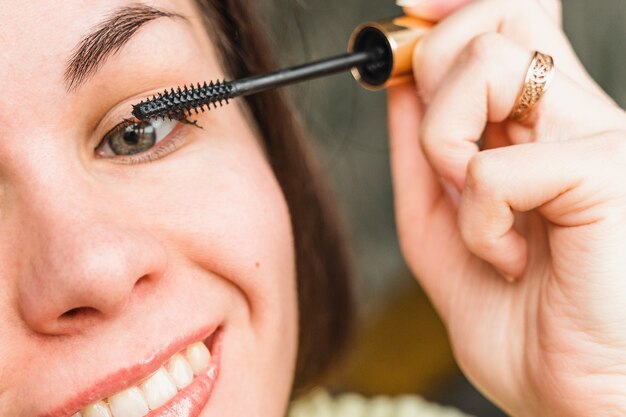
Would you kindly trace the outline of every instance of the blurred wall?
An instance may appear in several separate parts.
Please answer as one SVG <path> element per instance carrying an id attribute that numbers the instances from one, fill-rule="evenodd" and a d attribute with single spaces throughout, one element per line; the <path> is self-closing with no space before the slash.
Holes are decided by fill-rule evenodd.
<path id="1" fill-rule="evenodd" d="M 564 28 L 581 60 L 591 75 L 618 103 L 622 108 L 626 108 L 626 0 L 564 0 Z"/>

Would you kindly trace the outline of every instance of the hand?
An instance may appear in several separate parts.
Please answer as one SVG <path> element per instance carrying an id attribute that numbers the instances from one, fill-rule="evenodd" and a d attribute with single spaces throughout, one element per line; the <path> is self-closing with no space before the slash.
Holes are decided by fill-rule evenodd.
<path id="1" fill-rule="evenodd" d="M 491 399 L 514 416 L 626 416 L 626 200 L 626 115 L 586 74 L 560 28 L 560 5 L 554 0 L 476 0 L 460 6 L 458 10 L 442 9 L 437 17 L 445 17 L 416 49 L 414 60 L 415 84 L 395 87 L 389 90 L 389 117 L 396 212 L 401 246 L 406 260 L 446 323 L 457 360 L 468 376 Z M 529 119 L 521 123 L 509 120 L 530 62 L 533 49 L 553 55 L 557 69 L 554 82 Z M 420 7 L 405 9 L 408 14 L 420 15 Z M 474 143 L 482 138 L 484 151 Z"/>

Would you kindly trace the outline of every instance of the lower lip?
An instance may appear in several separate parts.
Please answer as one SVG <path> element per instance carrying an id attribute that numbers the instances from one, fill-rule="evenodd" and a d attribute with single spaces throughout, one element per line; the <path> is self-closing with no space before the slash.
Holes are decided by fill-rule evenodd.
<path id="1" fill-rule="evenodd" d="M 144 417 L 198 417 L 205 407 L 209 400 L 219 374 L 219 369 L 221 353 L 221 343 L 222 335 L 220 331 L 215 337 L 211 347 L 212 356 L 211 361 L 207 369 L 204 373 L 197 376 L 192 383 L 181 391 L 169 402 L 160 408 L 149 413 Z"/>

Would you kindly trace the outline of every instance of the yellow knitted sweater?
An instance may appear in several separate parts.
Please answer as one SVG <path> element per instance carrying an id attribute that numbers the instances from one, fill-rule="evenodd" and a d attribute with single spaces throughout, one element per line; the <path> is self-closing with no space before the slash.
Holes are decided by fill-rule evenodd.
<path id="1" fill-rule="evenodd" d="M 346 394 L 333 398 L 325 390 L 317 390 L 294 402 L 291 407 L 288 417 L 471 417 L 454 409 L 430 403 L 415 395 L 406 395 L 395 397 L 382 396 L 369 398 L 354 394 Z"/>

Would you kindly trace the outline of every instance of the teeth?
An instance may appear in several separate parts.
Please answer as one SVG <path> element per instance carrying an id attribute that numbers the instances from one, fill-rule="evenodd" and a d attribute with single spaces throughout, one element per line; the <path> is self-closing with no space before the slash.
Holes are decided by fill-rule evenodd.
<path id="1" fill-rule="evenodd" d="M 82 410 L 82 417 L 112 417 L 111 413 L 107 404 L 102 401 L 97 402 L 92 404 L 86 407 Z"/>
<path id="2" fill-rule="evenodd" d="M 169 362 L 167 365 L 167 370 L 174 381 L 178 389 L 182 389 L 189 385 L 193 379 L 193 371 L 188 361 L 180 354 L 176 354 Z"/>
<path id="3" fill-rule="evenodd" d="M 211 354 L 208 348 L 201 341 L 188 346 L 184 354 L 177 353 L 168 361 L 165 367 L 161 367 L 158 371 L 138 386 L 133 387 L 91 404 L 73 415 L 72 417 L 142 417 L 148 414 L 150 410 L 154 410 L 162 406 L 175 397 L 178 391 L 188 386 L 194 380 L 194 375 L 198 375 L 206 371 L 211 360 Z"/>
<path id="4" fill-rule="evenodd" d="M 116 417 L 142 417 L 148 413 L 149 409 L 147 404 L 140 389 L 136 387 L 134 387 L 121 392 L 113 396 L 108 399 L 112 413 Z"/>
<path id="5" fill-rule="evenodd" d="M 207 368 L 209 364 L 211 359 L 211 355 L 207 347 L 201 342 L 199 342 L 189 346 L 186 353 L 187 358 L 195 375 L 199 375 L 201 373 Z"/>
<path id="6" fill-rule="evenodd" d="M 153 410 L 165 404 L 177 394 L 177 387 L 166 370 L 162 367 L 152 376 L 141 385 L 142 390 L 149 407 Z"/>

